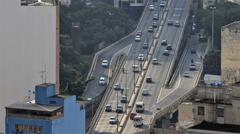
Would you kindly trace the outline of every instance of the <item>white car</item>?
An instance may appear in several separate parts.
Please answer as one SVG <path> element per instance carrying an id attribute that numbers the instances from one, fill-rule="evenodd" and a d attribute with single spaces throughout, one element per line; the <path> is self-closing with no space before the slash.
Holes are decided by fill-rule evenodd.
<path id="1" fill-rule="evenodd" d="M 175 25 L 176 27 L 180 27 L 180 22 L 179 21 L 175 21 Z"/>
<path id="2" fill-rule="evenodd" d="M 190 73 L 186 71 L 186 72 L 183 73 L 183 76 L 187 78 L 191 77 L 190 76 Z"/>
<path id="3" fill-rule="evenodd" d="M 141 39 L 142 38 L 138 35 L 136 35 L 135 40 L 136 41 L 140 41 Z"/>
<path id="4" fill-rule="evenodd" d="M 142 96 L 148 96 L 149 94 L 149 89 L 143 89 L 142 94 Z"/>
<path id="5" fill-rule="evenodd" d="M 117 119 L 116 116 L 111 116 L 109 120 L 109 123 L 112 124 L 116 124 L 117 123 Z"/>
<path id="6" fill-rule="evenodd" d="M 157 63 L 158 65 L 158 59 L 157 58 L 153 58 L 152 60 L 152 64 L 156 65 Z"/>
<path id="7" fill-rule="evenodd" d="M 161 1 L 160 3 L 160 7 L 165 7 L 167 3 L 166 1 Z"/>
<path id="8" fill-rule="evenodd" d="M 101 63 L 102 67 L 108 67 L 108 60 L 102 60 L 102 65 Z"/>
<path id="9" fill-rule="evenodd" d="M 143 61 L 144 59 L 144 54 L 139 54 L 137 59 L 140 61 Z"/>
<path id="10" fill-rule="evenodd" d="M 165 56 L 169 56 L 170 55 L 169 50 L 166 49 L 166 51 L 165 49 L 163 55 Z"/>
<path id="11" fill-rule="evenodd" d="M 150 11 L 154 10 L 154 5 L 149 5 L 149 9 Z"/>
<path id="12" fill-rule="evenodd" d="M 106 85 L 106 82 L 105 77 L 100 77 L 99 81 L 99 85 L 103 85 L 101 86 Z"/>

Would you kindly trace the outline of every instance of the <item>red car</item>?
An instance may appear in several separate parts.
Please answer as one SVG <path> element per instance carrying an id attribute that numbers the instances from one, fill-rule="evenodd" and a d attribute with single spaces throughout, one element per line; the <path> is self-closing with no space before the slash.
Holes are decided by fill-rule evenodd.
<path id="1" fill-rule="evenodd" d="M 134 118 L 137 114 L 138 113 L 132 112 L 130 115 L 130 119 L 133 120 Z"/>

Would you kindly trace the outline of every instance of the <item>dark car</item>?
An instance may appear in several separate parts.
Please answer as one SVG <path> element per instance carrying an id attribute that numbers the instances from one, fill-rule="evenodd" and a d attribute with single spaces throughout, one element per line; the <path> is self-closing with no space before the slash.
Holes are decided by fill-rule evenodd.
<path id="1" fill-rule="evenodd" d="M 118 105 L 116 109 L 116 112 L 119 113 L 123 113 L 123 106 L 122 105 Z"/>
<path id="2" fill-rule="evenodd" d="M 153 21 L 152 26 L 156 28 L 157 26 L 157 22 L 155 21 Z"/>
<path id="3" fill-rule="evenodd" d="M 162 40 L 161 45 L 166 46 L 167 44 L 167 40 Z"/>
<path id="4" fill-rule="evenodd" d="M 149 25 L 148 32 L 153 32 L 153 28 L 154 27 L 150 26 Z"/>
<path id="5" fill-rule="evenodd" d="M 146 80 L 147 83 L 152 83 L 152 78 L 151 77 L 147 77 Z"/>
<path id="6" fill-rule="evenodd" d="M 130 119 L 133 120 L 134 118 L 137 114 L 138 113 L 132 112 L 130 115 Z"/>
<path id="7" fill-rule="evenodd" d="M 111 112 L 112 110 L 112 106 L 109 104 L 108 103 L 105 107 L 105 112 Z"/>
<path id="8" fill-rule="evenodd" d="M 148 47 L 148 43 L 146 42 L 145 41 L 142 47 L 143 49 L 147 49 Z"/>

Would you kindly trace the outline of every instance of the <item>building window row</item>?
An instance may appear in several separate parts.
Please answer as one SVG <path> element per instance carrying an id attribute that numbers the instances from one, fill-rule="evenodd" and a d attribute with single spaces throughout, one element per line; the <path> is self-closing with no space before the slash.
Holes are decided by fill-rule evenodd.
<path id="1" fill-rule="evenodd" d="M 18 132 L 29 132 L 38 134 L 42 134 L 42 126 L 25 125 L 17 124 L 16 124 L 15 127 L 15 131 Z"/>

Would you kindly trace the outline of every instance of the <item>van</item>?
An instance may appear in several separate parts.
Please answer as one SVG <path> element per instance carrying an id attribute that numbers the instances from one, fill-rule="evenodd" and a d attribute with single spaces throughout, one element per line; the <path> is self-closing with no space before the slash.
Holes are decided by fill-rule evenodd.
<path id="1" fill-rule="evenodd" d="M 133 72 L 139 72 L 140 70 L 139 65 L 133 65 L 132 64 Z"/>

